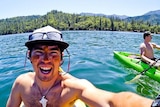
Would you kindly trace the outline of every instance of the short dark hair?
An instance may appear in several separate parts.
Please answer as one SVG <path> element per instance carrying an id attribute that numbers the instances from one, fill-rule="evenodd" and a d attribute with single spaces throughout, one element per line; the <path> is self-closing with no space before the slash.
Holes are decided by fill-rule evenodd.
<path id="1" fill-rule="evenodd" d="M 144 32 L 143 36 L 144 40 L 147 36 L 151 35 L 152 37 L 152 35 L 150 31 L 146 31 L 147 32 Z"/>

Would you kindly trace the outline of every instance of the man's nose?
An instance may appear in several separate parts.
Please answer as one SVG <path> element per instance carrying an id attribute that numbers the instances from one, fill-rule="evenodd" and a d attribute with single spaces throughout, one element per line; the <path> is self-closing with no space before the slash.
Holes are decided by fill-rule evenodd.
<path id="1" fill-rule="evenodd" d="M 43 57 L 44 62 L 45 61 L 48 61 L 50 56 L 49 57 L 48 53 L 45 53 Z"/>

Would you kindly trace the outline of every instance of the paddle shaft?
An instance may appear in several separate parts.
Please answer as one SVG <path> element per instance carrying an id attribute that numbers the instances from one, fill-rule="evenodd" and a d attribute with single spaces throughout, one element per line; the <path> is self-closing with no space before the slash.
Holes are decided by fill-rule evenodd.
<path id="1" fill-rule="evenodd" d="M 142 74 L 142 75 L 151 68 L 153 67 L 151 66 L 153 66 L 158 62 L 156 61 L 160 60 L 160 58 L 159 58 L 154 61 L 157 62 L 149 66 L 150 67 L 146 69 L 141 72 L 140 74 Z"/>

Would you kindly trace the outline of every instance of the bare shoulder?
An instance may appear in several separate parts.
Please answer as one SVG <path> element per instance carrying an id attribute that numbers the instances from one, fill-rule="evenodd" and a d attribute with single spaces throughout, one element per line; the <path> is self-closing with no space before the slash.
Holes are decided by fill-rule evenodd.
<path id="1" fill-rule="evenodd" d="M 20 85 L 28 83 L 29 81 L 34 79 L 35 73 L 33 72 L 28 72 L 23 74 L 22 74 L 17 77 L 15 81 L 16 84 L 22 84 Z"/>
<path id="2" fill-rule="evenodd" d="M 140 48 L 144 48 L 145 46 L 144 42 L 143 44 L 142 42 L 140 45 Z"/>

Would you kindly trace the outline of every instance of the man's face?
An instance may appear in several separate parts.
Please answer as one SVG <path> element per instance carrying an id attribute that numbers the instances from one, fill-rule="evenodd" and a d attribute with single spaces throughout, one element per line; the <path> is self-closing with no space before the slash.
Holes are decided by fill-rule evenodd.
<path id="1" fill-rule="evenodd" d="M 53 46 L 42 45 L 38 45 L 34 46 L 34 47 L 31 52 L 31 57 L 30 59 L 32 63 L 34 70 L 36 73 L 36 74 L 40 80 L 45 81 L 49 81 L 54 78 L 53 77 L 58 75 L 59 74 L 58 71 L 60 64 L 61 58 L 61 54 L 60 50 L 57 45 Z"/>
<path id="2" fill-rule="evenodd" d="M 148 35 L 147 38 L 148 41 L 151 41 L 152 37 L 152 35 Z"/>

